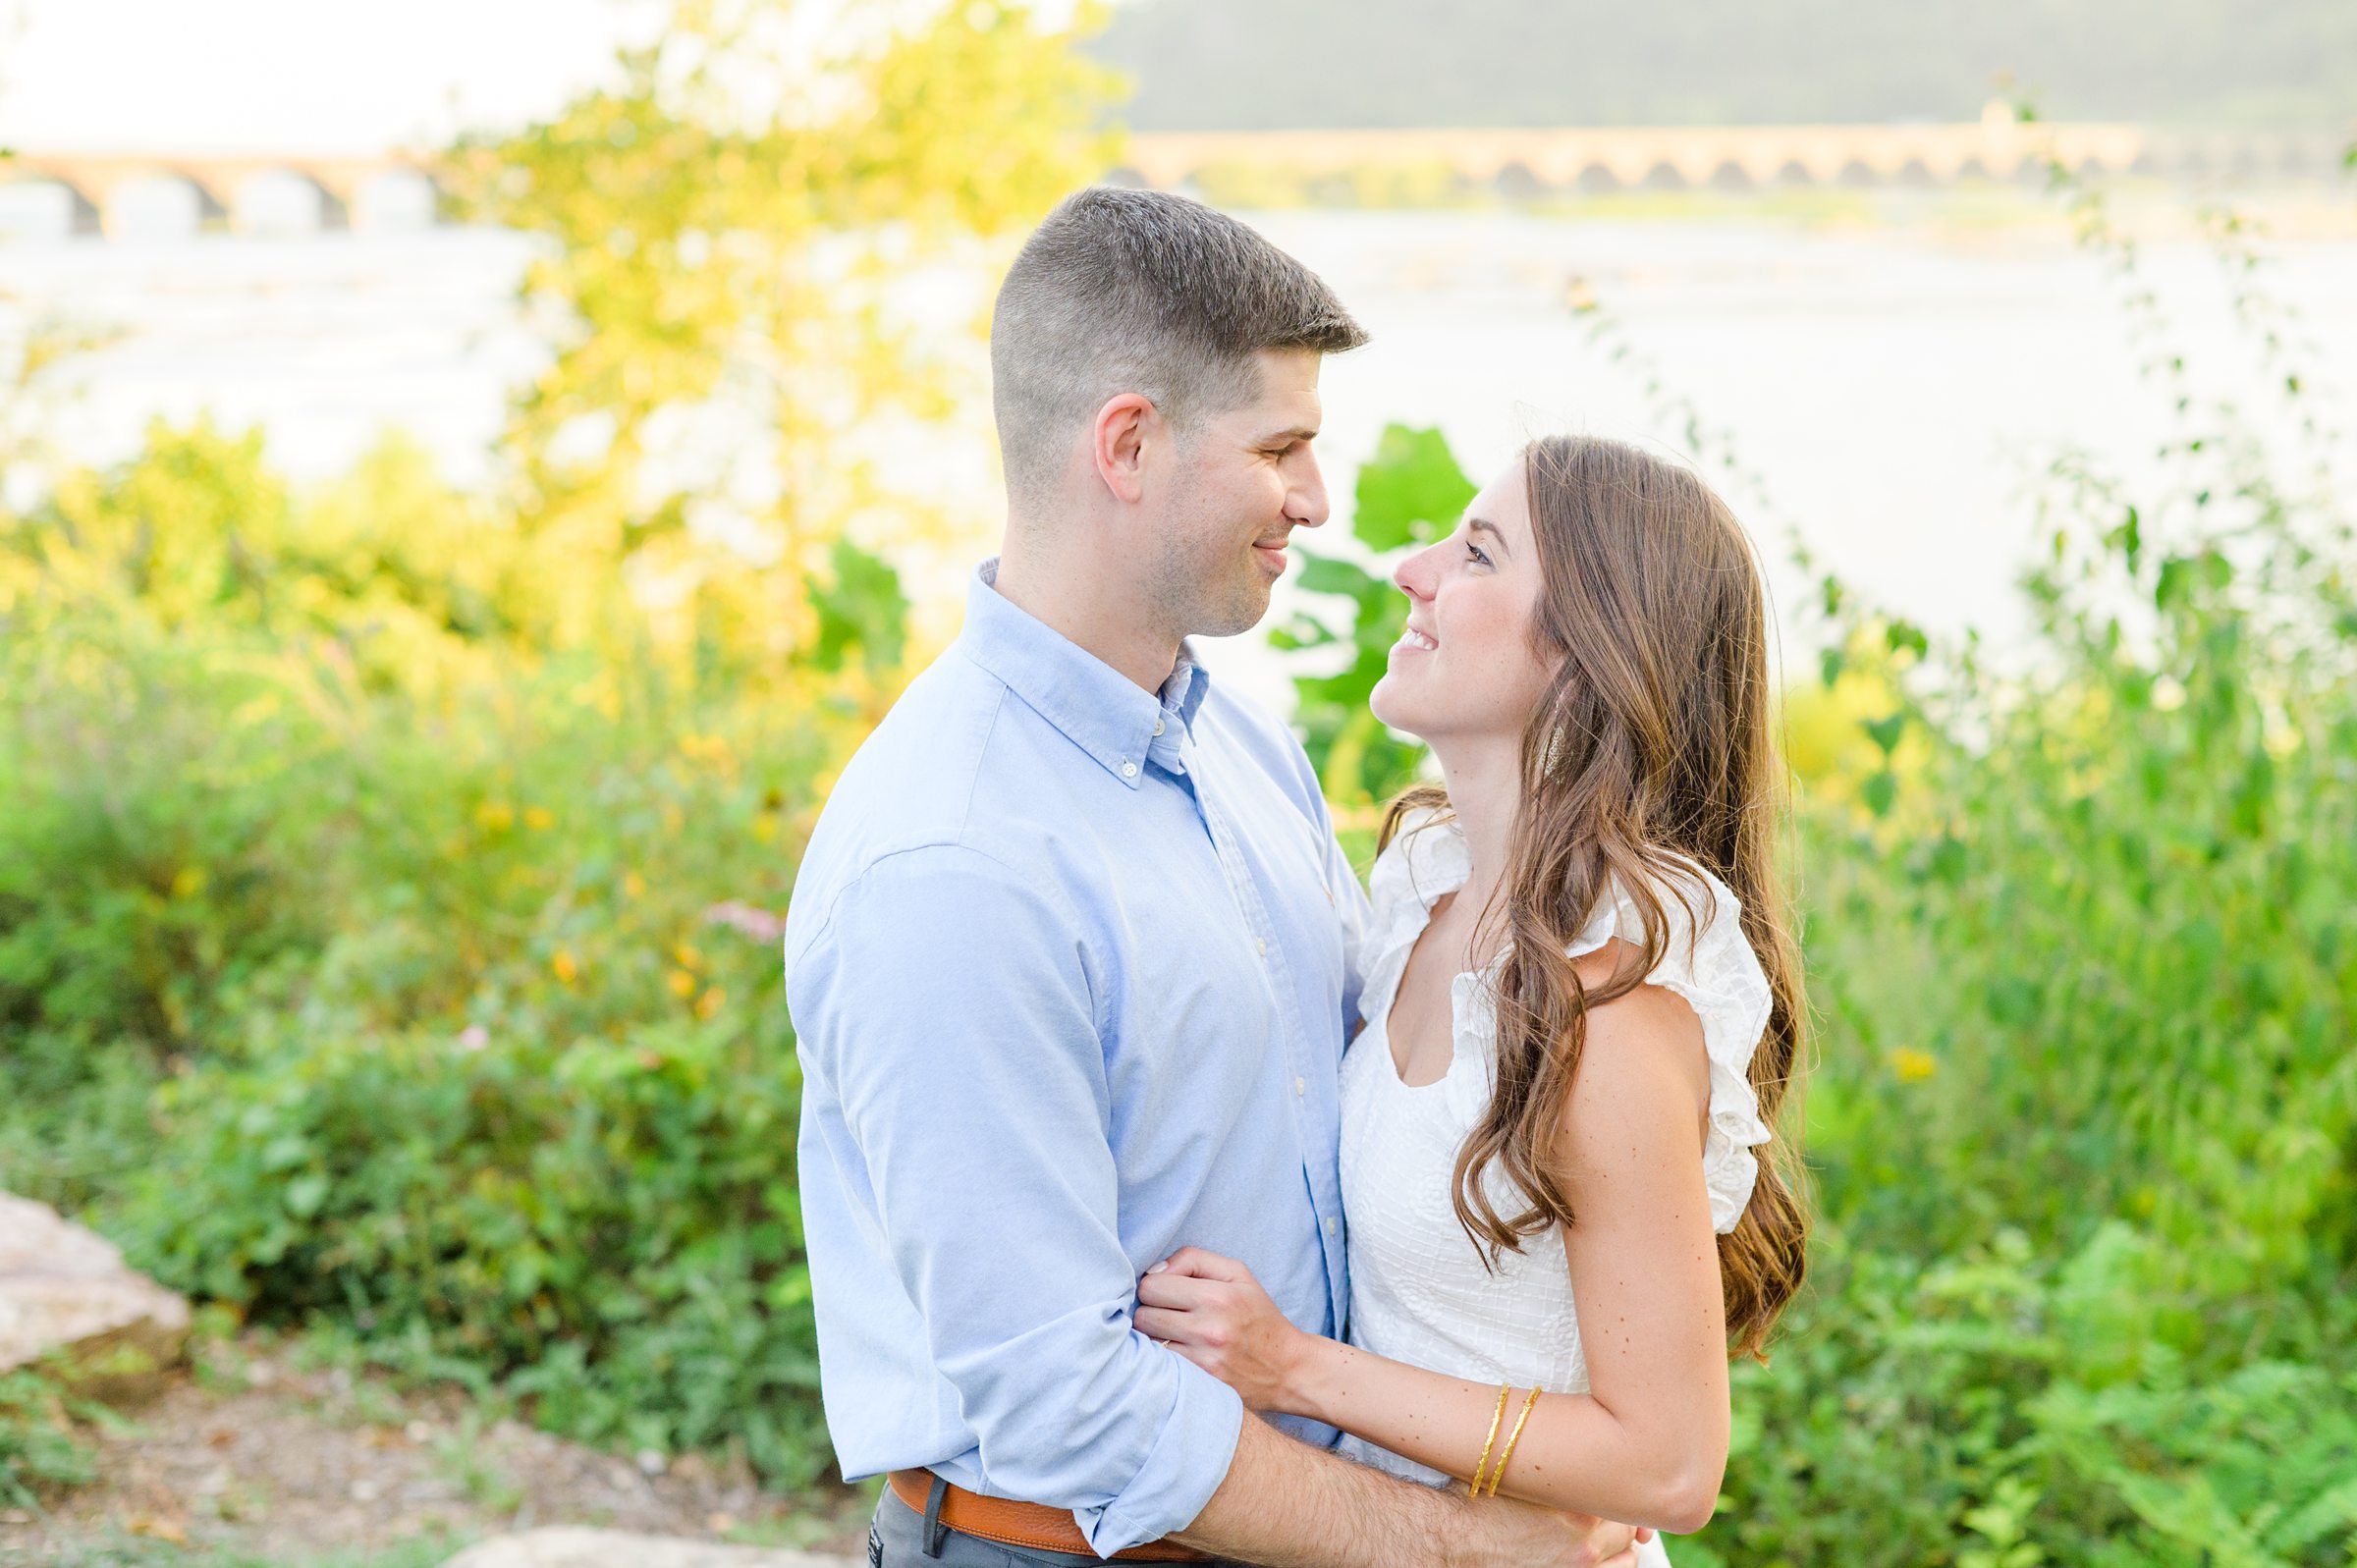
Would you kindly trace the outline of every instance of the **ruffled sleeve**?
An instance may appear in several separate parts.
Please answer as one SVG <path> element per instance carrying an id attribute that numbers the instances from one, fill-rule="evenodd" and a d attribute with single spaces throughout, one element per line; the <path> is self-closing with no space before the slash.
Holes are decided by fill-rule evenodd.
<path id="1" fill-rule="evenodd" d="M 1444 810 L 1426 806 L 1402 818 L 1399 831 L 1375 861 L 1369 872 L 1369 938 L 1362 960 L 1372 993 L 1374 977 L 1392 960 L 1401 960 L 1427 923 L 1430 908 L 1441 896 L 1461 888 L 1471 870 L 1461 832 Z"/>
<path id="2" fill-rule="evenodd" d="M 1660 888 L 1668 941 L 1646 982 L 1672 992 L 1688 1003 L 1701 1023 L 1709 1068 L 1710 1091 L 1704 1167 L 1714 1231 L 1724 1234 L 1735 1228 L 1756 1184 L 1759 1164 L 1753 1150 L 1773 1140 L 1749 1077 L 1750 1062 L 1772 1019 L 1773 994 L 1766 975 L 1742 931 L 1739 903 L 1730 889 L 1703 868 L 1686 861 Z M 1643 939 L 1642 915 L 1624 890 L 1616 889 L 1616 896 L 1598 911 L 1567 950 L 1572 957 L 1594 950 L 1615 936 L 1635 945 Z"/>

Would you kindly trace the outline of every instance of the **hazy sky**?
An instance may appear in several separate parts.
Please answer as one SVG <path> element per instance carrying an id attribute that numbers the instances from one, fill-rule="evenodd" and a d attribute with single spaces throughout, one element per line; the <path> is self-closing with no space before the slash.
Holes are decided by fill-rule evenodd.
<path id="1" fill-rule="evenodd" d="M 442 138 L 461 124 L 500 124 L 549 110 L 607 69 L 615 44 L 653 13 L 642 0 L 0 0 L 0 142 L 28 150 L 362 150 Z"/>

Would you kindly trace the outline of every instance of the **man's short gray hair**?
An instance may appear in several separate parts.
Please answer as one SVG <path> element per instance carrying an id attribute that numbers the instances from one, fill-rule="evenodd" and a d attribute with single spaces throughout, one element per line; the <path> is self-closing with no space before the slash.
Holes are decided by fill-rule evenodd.
<path id="1" fill-rule="evenodd" d="M 1245 225 L 1197 201 L 1152 191 L 1090 187 L 1060 203 L 1024 244 L 998 293 L 991 333 L 995 416 L 1010 490 L 1018 499 L 1046 496 L 1059 478 L 1073 436 L 1109 399 L 1126 392 L 1144 395 L 1178 429 L 1235 406 L 1257 394 L 1255 351 L 1303 348 L 1327 354 L 1358 347 L 1367 337 L 1320 278 Z"/>

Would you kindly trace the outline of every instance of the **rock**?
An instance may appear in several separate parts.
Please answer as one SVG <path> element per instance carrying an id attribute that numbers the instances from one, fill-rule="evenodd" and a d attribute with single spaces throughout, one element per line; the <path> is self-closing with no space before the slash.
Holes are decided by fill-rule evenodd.
<path id="1" fill-rule="evenodd" d="M 583 1528 L 567 1527 L 538 1529 L 483 1541 L 448 1560 L 443 1568 L 856 1568 L 852 1558 L 818 1555 L 782 1548 L 764 1548 Z"/>
<path id="2" fill-rule="evenodd" d="M 134 1403 L 160 1389 L 164 1374 L 183 1356 L 191 1321 L 187 1301 L 125 1267 L 118 1249 L 94 1233 L 65 1220 L 47 1206 L 0 1192 L 0 1374 L 55 1354 L 81 1393 L 109 1402 Z"/>

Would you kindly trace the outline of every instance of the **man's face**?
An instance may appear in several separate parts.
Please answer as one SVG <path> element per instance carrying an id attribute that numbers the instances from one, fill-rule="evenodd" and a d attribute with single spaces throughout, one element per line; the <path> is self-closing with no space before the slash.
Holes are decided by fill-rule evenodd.
<path id="1" fill-rule="evenodd" d="M 1294 526 L 1319 527 L 1330 514 L 1326 489 L 1311 449 L 1323 415 L 1317 387 L 1322 355 L 1307 349 L 1256 352 L 1258 389 L 1238 406 L 1207 416 L 1175 444 L 1159 546 L 1145 589 L 1181 635 L 1230 636 L 1248 629 L 1265 615 L 1274 583 L 1287 568 L 1286 544 Z"/>

